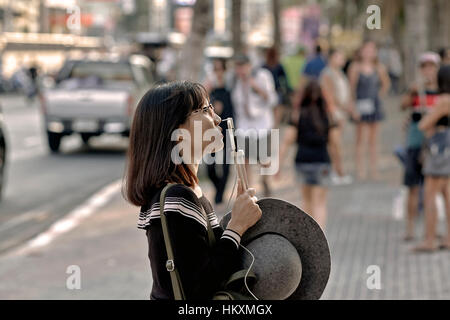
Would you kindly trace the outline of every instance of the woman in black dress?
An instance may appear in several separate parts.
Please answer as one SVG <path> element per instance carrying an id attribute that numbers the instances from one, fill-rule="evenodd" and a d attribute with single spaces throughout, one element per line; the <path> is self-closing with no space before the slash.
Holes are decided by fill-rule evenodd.
<path id="1" fill-rule="evenodd" d="M 130 143 L 127 156 L 127 165 L 124 189 L 124 196 L 132 204 L 141 207 L 137 227 L 146 230 L 149 248 L 148 254 L 150 261 L 153 283 L 150 299 L 175 299 L 169 273 L 166 268 L 167 256 L 160 218 L 159 199 L 162 189 L 169 183 L 178 183 L 167 191 L 164 206 L 177 268 L 180 276 L 186 299 L 210 299 L 220 288 L 221 283 L 238 269 L 239 258 L 238 251 L 241 237 L 245 231 L 259 220 L 262 213 L 256 201 L 254 188 L 244 191 L 239 182 L 238 195 L 232 210 L 232 217 L 224 231 L 218 223 L 217 218 L 209 201 L 204 197 L 198 182 L 197 173 L 198 167 L 203 155 L 208 150 L 217 151 L 224 146 L 219 125 L 221 120 L 209 102 L 206 90 L 199 84 L 188 82 L 175 82 L 162 85 L 150 90 L 143 96 L 136 109 L 130 134 Z M 209 247 L 206 218 L 210 221 L 216 240 L 214 247 Z M 215 150 L 210 148 L 210 141 L 202 137 L 208 133 L 215 137 Z M 199 132 L 203 135 L 200 137 L 194 136 Z"/>

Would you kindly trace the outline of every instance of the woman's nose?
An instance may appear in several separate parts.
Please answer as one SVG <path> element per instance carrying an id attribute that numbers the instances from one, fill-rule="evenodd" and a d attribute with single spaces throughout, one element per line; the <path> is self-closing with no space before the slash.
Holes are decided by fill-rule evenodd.
<path id="1" fill-rule="evenodd" d="M 222 120 L 220 116 L 215 113 L 214 114 L 214 122 L 217 127 L 221 122 Z"/>

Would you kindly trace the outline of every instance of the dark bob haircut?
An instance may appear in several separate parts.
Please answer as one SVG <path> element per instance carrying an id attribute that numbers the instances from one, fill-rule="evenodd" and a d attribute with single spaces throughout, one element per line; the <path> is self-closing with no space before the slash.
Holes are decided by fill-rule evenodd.
<path id="1" fill-rule="evenodd" d="M 446 65 L 441 67 L 438 74 L 438 82 L 439 90 L 441 94 L 450 94 L 450 65 Z"/>
<path id="2" fill-rule="evenodd" d="M 173 163 L 171 159 L 171 153 L 177 142 L 171 140 L 172 132 L 187 120 L 188 115 L 194 110 L 201 108 L 208 98 L 205 88 L 199 84 L 185 81 L 183 82 L 174 82 L 163 84 L 149 90 L 141 99 L 136 109 L 131 127 L 129 143 L 127 154 L 127 165 L 123 185 L 122 194 L 127 201 L 137 206 L 142 206 L 148 203 L 155 192 L 169 182 L 180 183 L 191 187 L 199 181 L 196 176 L 184 163 L 178 164 Z"/>

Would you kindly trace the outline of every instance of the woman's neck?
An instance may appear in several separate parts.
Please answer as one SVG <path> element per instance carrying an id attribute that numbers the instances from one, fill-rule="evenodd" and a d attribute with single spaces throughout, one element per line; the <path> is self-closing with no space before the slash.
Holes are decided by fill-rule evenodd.
<path id="1" fill-rule="evenodd" d="M 361 64 L 362 66 L 369 67 L 375 67 L 376 64 L 374 60 L 366 58 L 364 59 L 362 59 Z"/>
<path id="2" fill-rule="evenodd" d="M 217 76 L 217 86 L 220 87 L 224 87 L 224 81 L 225 83 L 224 79 L 224 76 Z"/>
<path id="3" fill-rule="evenodd" d="M 336 65 L 330 64 L 330 68 L 333 70 L 339 70 L 342 68 L 340 66 Z"/>
<path id="4" fill-rule="evenodd" d="M 197 184 L 196 184 L 192 187 L 191 188 L 198 198 L 201 198 L 203 195 L 203 193 L 199 185 Z M 197 176 L 198 169 L 199 165 L 198 163 L 194 164 L 187 164 L 187 166 L 192 172 L 194 174 Z"/>
<path id="5" fill-rule="evenodd" d="M 191 172 L 197 176 L 198 169 L 199 165 L 198 163 L 193 163 L 195 164 L 186 164 L 186 165 L 191 171 Z"/>
<path id="6" fill-rule="evenodd" d="M 425 84 L 425 89 L 431 91 L 438 91 L 438 84 L 433 82 L 430 82 Z"/>

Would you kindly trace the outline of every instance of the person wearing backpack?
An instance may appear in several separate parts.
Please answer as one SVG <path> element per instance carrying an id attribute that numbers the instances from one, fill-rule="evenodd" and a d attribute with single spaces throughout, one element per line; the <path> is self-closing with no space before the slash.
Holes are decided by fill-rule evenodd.
<path id="1" fill-rule="evenodd" d="M 326 102 L 319 84 L 316 80 L 312 80 L 305 86 L 303 97 L 300 103 L 300 112 L 298 121 L 294 122 L 287 128 L 279 154 L 280 162 L 280 168 L 282 167 L 281 163 L 286 156 L 289 148 L 292 144 L 296 143 L 298 148 L 295 159 L 295 167 L 297 180 L 301 186 L 300 187 L 302 198 L 302 208 L 314 218 L 324 231 L 325 230 L 327 218 L 327 208 L 328 202 L 327 197 L 328 187 L 330 184 L 331 160 L 328 151 L 328 146 L 330 139 L 330 132 L 333 126 L 329 118 L 329 113 L 327 110 Z M 280 179 L 280 170 L 276 175 L 276 179 Z"/>

